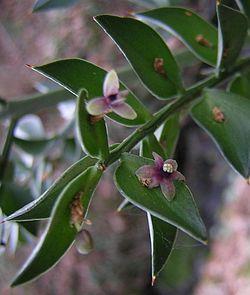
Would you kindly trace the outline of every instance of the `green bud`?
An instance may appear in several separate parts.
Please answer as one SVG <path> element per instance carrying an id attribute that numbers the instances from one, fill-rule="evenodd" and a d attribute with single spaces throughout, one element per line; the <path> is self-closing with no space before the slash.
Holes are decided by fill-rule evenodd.
<path id="1" fill-rule="evenodd" d="M 80 254 L 88 254 L 93 250 L 94 246 L 93 240 L 91 235 L 88 231 L 84 229 L 77 233 L 75 241 L 75 245 L 77 249 Z"/>

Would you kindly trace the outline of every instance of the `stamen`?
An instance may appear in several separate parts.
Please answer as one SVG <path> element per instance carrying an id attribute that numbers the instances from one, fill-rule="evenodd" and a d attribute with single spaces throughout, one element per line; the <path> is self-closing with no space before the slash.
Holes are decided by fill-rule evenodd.
<path id="1" fill-rule="evenodd" d="M 172 165 L 169 163 L 164 163 L 163 168 L 162 168 L 164 172 L 173 173 L 174 172 L 174 168 L 173 165 Z"/>

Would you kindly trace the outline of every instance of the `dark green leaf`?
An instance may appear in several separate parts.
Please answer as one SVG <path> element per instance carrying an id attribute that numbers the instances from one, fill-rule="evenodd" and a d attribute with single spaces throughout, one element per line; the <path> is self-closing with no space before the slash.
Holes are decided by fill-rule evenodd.
<path id="1" fill-rule="evenodd" d="M 70 7 L 71 6 L 78 2 L 80 0 L 37 0 L 34 5 L 33 8 L 33 12 L 47 11 L 48 10 L 53 9 Z"/>
<path id="2" fill-rule="evenodd" d="M 163 221 L 148 213 L 147 216 L 148 220 L 151 243 L 152 267 L 152 285 L 155 279 L 159 274 L 164 267 L 170 255 L 173 248 L 177 233 L 177 228 L 168 223 Z"/>
<path id="3" fill-rule="evenodd" d="M 9 215 L 18 210 L 27 204 L 33 201 L 33 197 L 30 189 L 29 188 L 20 186 L 15 183 L 16 184 L 9 182 L 4 182 L 0 189 L 0 207 L 5 215 Z M 34 235 L 38 234 L 37 233 L 37 224 L 35 223 L 31 223 L 25 222 L 21 224 L 25 228 L 31 233 Z"/>
<path id="4" fill-rule="evenodd" d="M 107 135 L 106 125 L 104 119 L 99 120 L 98 122 L 92 123 L 91 121 L 91 117 L 88 113 L 85 107 L 85 103 L 87 96 L 86 90 L 82 90 L 79 94 L 77 102 L 76 120 L 77 124 L 78 137 L 82 146 L 83 150 L 91 156 L 96 157 L 102 159 L 106 159 L 109 154 L 108 140 Z"/>
<path id="5" fill-rule="evenodd" d="M 147 213 L 151 245 L 151 249 L 152 285 L 153 285 L 156 278 L 164 267 L 171 252 L 174 245 L 175 240 L 177 233 L 177 228 L 156 217 L 153 216 L 149 213 Z M 152 134 L 147 137 L 150 140 L 146 141 L 145 138 L 142 142 L 141 152 L 141 156 L 152 158 L 152 152 L 156 152 L 165 159 L 165 154 L 160 144 L 157 140 L 153 134 Z M 147 146 L 146 150 L 144 146 Z M 151 143 L 150 139 L 153 140 Z"/>
<path id="6" fill-rule="evenodd" d="M 16 137 L 14 137 L 14 143 L 20 148 L 27 153 L 34 155 L 39 155 L 45 152 L 46 148 L 47 150 L 51 144 L 54 140 L 53 138 L 51 139 L 40 139 L 28 140 Z"/>
<path id="7" fill-rule="evenodd" d="M 136 15 L 143 20 L 148 21 L 168 31 L 174 35 L 182 41 L 198 58 L 212 66 L 216 66 L 217 54 L 218 35 L 216 28 L 209 23 L 198 15 L 192 11 L 184 8 L 172 7 L 165 7 L 143 12 Z"/>
<path id="8" fill-rule="evenodd" d="M 250 98 L 250 72 L 246 73 L 243 74 L 245 75 L 238 75 L 230 84 L 228 88 L 228 91 L 239 95 L 248 98 Z"/>
<path id="9" fill-rule="evenodd" d="M 95 19 L 105 31 L 114 41 L 125 56 L 143 83 L 153 94 L 162 99 L 168 98 L 177 94 L 177 92 L 183 90 L 179 68 L 175 60 L 165 42 L 161 38 L 153 29 L 142 22 L 132 18 L 120 17 L 108 15 L 102 15 L 95 18 Z"/>
<path id="10" fill-rule="evenodd" d="M 121 159 L 121 164 L 117 169 L 115 175 L 115 179 L 117 187 L 122 195 L 129 200 L 129 201 L 143 210 L 147 211 L 154 216 L 167 222 L 179 228 L 201 242 L 206 243 L 207 238 L 206 235 L 206 230 L 194 201 L 192 194 L 186 185 L 182 182 L 176 181 L 175 183 L 176 193 L 175 197 L 172 201 L 168 201 L 161 192 L 160 188 L 148 189 L 140 183 L 135 173 L 142 165 L 152 165 L 153 161 L 150 159 L 139 157 L 134 155 L 124 154 Z"/>
<path id="11" fill-rule="evenodd" d="M 160 155 L 164 158 L 166 157 L 166 155 L 161 145 L 158 141 L 154 134 L 149 134 L 151 135 L 146 136 L 142 141 L 140 154 L 148 158 L 152 158 L 152 153 L 153 151 Z"/>
<path id="12" fill-rule="evenodd" d="M 27 282 L 36 278 L 47 271 L 57 263 L 71 246 L 75 238 L 77 232 L 75 228 L 71 223 L 71 218 L 70 205 L 74 197 L 77 193 L 81 192 L 82 196 L 82 204 L 85 211 L 85 216 L 86 216 L 91 198 L 102 173 L 96 166 L 94 166 L 89 168 L 69 183 L 62 192 L 57 200 L 52 212 L 51 219 L 42 237 L 29 258 L 23 266 L 10 286 L 16 286 Z"/>
<path id="13" fill-rule="evenodd" d="M 218 26 L 219 36 L 217 67 L 221 69 L 226 68 L 226 69 L 233 65 L 235 61 L 239 55 L 245 40 L 247 33 L 247 29 L 248 25 L 246 17 L 242 13 L 227 6 L 220 4 L 217 7 Z"/>
<path id="14" fill-rule="evenodd" d="M 227 160 L 240 174 L 246 178 L 249 178 L 250 164 L 250 148 L 249 144 L 250 140 L 250 100 L 244 97 L 239 96 L 235 94 L 213 89 L 205 91 L 201 102 L 192 108 L 192 116 L 199 125 L 206 130 L 218 146 Z"/>
<path id="15" fill-rule="evenodd" d="M 179 137 L 180 129 L 180 113 L 176 113 L 173 115 L 168 119 L 166 121 L 163 126 L 163 130 L 162 130 L 160 138 L 160 142 L 164 148 L 165 151 L 168 158 L 169 158 L 173 157 L 176 145 Z"/>
<path id="16" fill-rule="evenodd" d="M 103 83 L 106 73 L 106 71 L 100 68 L 95 65 L 84 60 L 78 59 L 65 59 L 37 67 L 33 67 L 34 70 L 40 73 L 66 88 L 67 89 L 77 96 L 80 90 L 84 88 L 88 91 L 88 98 L 90 99 L 95 97 L 99 97 L 103 95 Z M 125 125 L 132 126 L 139 125 L 144 123 L 150 118 L 150 114 L 140 101 L 130 92 L 127 97 L 126 101 L 134 110 L 137 114 L 137 117 L 133 120 L 129 120 L 121 117 L 111 112 L 108 116 L 112 119 L 120 123 Z M 125 87 L 122 83 L 121 90 L 125 90 Z"/>
<path id="17" fill-rule="evenodd" d="M 86 170 L 89 167 L 93 165 L 97 162 L 97 159 L 92 158 L 88 156 L 86 156 L 71 166 L 54 182 L 50 188 L 45 191 L 42 195 L 30 203 L 6 218 L 5 221 L 9 221 L 13 220 L 17 221 L 21 221 L 38 220 L 48 218 L 50 215 L 52 208 L 56 201 L 59 195 L 63 189 L 70 181 L 76 177 L 82 172 Z"/>
<path id="18" fill-rule="evenodd" d="M 240 8 L 248 18 L 249 20 L 250 18 L 250 4 L 249 0 L 236 0 L 237 3 Z M 248 21 L 249 26 L 250 25 L 250 21 Z"/>

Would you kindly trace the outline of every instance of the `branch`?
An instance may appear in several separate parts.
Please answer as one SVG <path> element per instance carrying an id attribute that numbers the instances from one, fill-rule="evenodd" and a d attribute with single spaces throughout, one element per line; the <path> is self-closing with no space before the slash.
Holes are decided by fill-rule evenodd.
<path id="1" fill-rule="evenodd" d="M 176 98 L 172 103 L 165 106 L 159 112 L 155 113 L 152 119 L 137 129 L 120 144 L 111 153 L 104 163 L 105 168 L 110 165 L 119 159 L 122 153 L 128 152 L 137 144 L 147 135 L 153 132 L 168 118 L 173 114 L 196 99 L 201 93 L 204 88 L 214 86 L 224 81 L 237 72 L 246 70 L 250 65 L 250 58 L 247 58 L 240 61 L 230 70 L 226 72 L 222 72 L 218 75 L 215 74 L 191 87 L 181 96 Z"/>

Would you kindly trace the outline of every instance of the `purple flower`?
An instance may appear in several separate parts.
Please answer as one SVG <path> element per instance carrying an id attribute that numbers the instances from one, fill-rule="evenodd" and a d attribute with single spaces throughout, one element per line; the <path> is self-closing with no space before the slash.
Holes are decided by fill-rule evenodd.
<path id="1" fill-rule="evenodd" d="M 86 108 L 89 114 L 94 116 L 103 117 L 106 113 L 114 112 L 120 116 L 127 119 L 136 119 L 137 115 L 131 106 L 125 103 L 125 98 L 129 93 L 127 90 L 119 92 L 119 80 L 117 75 L 115 71 L 111 69 L 106 75 L 104 80 L 103 89 L 103 97 L 100 97 L 92 99 L 86 103 Z"/>
<path id="2" fill-rule="evenodd" d="M 175 187 L 173 183 L 174 180 L 185 181 L 185 177 L 181 173 L 177 171 L 178 166 L 176 160 L 169 159 L 164 162 L 163 158 L 158 155 L 158 154 L 153 152 L 154 161 L 154 165 L 145 165 L 141 167 L 136 171 L 136 175 L 141 183 L 151 189 L 160 186 L 163 194 L 170 202 L 174 198 L 175 194 Z"/>

